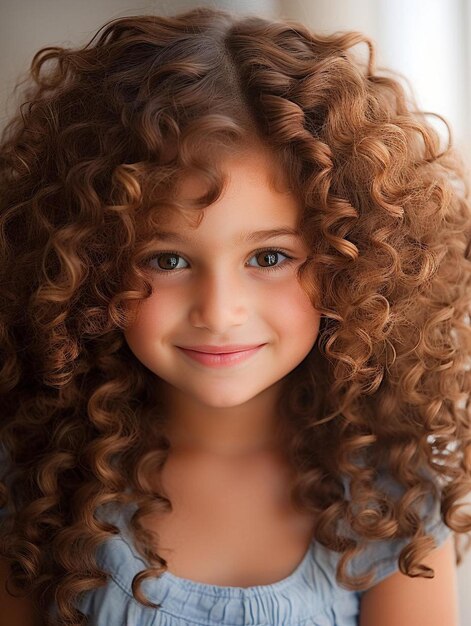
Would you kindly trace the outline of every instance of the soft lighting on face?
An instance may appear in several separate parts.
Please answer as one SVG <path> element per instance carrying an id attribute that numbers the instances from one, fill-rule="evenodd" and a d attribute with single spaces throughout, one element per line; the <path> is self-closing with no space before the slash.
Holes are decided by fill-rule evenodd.
<path id="1" fill-rule="evenodd" d="M 137 322 L 125 332 L 126 341 L 138 359 L 190 403 L 219 409 L 233 407 L 249 402 L 278 383 L 306 357 L 316 341 L 320 318 L 298 281 L 296 271 L 308 253 L 298 226 L 302 209 L 294 195 L 276 190 L 268 183 L 271 165 L 263 154 L 254 153 L 241 159 L 233 159 L 225 163 L 229 173 L 228 183 L 219 200 L 205 209 L 203 218 L 197 226 L 191 225 L 178 213 L 170 214 L 155 237 L 155 247 L 148 261 L 154 291 L 151 297 L 142 302 Z M 217 346 L 231 344 L 266 344 L 249 355 L 234 357 L 196 356 L 181 349 L 202 344 Z M 197 180 L 185 179 L 184 197 L 198 194 Z"/>

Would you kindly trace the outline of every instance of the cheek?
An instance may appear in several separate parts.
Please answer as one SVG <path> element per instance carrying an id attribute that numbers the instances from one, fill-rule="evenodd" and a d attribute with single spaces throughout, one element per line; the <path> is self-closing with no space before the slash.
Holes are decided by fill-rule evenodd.
<path id="1" fill-rule="evenodd" d="M 298 330 L 305 334 L 312 335 L 317 333 L 320 319 L 320 314 L 313 306 L 308 296 L 302 288 L 296 278 L 292 277 L 287 283 L 280 284 L 278 288 L 270 292 L 270 297 L 267 302 L 272 320 L 278 320 L 278 325 L 291 332 Z"/>
<path id="2" fill-rule="evenodd" d="M 292 277 L 286 280 L 271 283 L 255 306 L 260 309 L 258 315 L 268 320 L 272 326 L 278 328 L 280 332 L 288 332 L 294 335 L 294 331 L 299 331 L 297 337 L 303 337 L 308 341 L 316 336 L 320 320 L 320 315 L 317 310 L 313 308 L 308 296 L 303 290 L 296 278 Z M 147 299 L 141 302 L 135 320 L 124 333 L 129 345 L 148 345 L 183 322 L 179 317 L 185 309 L 182 305 L 185 298 L 182 294 L 165 292 L 159 296 L 155 293 Z"/>
<path id="3" fill-rule="evenodd" d="M 124 333 L 124 335 L 129 344 L 138 345 L 144 343 L 148 344 L 160 334 L 165 327 L 165 321 L 168 325 L 172 320 L 170 307 L 165 307 L 164 299 L 158 299 L 154 294 L 147 299 L 140 302 L 138 306 L 133 307 L 136 312 L 136 316 Z"/>

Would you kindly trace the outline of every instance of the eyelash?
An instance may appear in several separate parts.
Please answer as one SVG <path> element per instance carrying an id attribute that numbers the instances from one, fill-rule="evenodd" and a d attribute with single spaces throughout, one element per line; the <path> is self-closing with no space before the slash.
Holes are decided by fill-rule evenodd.
<path id="1" fill-rule="evenodd" d="M 295 259 L 285 251 L 278 248 L 263 248 L 265 249 L 260 249 L 253 252 L 251 258 L 263 252 L 275 252 L 281 254 L 286 257 L 286 261 L 280 264 L 274 266 L 262 267 L 260 269 L 270 272 L 271 271 L 277 271 L 290 264 Z M 163 255 L 171 255 L 184 258 L 182 255 L 175 251 L 162 251 L 148 259 L 147 264 L 151 261 Z M 188 268 L 181 268 L 178 270 L 163 270 L 155 267 L 151 267 L 152 271 L 162 274 L 169 274 L 177 272 Z"/>

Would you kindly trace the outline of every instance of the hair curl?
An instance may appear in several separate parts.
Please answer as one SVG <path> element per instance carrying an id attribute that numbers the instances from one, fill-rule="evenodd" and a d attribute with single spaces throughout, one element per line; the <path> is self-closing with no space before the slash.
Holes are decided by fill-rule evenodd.
<path id="1" fill-rule="evenodd" d="M 299 280 L 322 317 L 317 343 L 303 362 L 288 375 L 281 413 L 292 428 L 287 446 L 297 476 L 292 492 L 293 503 L 316 518 L 316 540 L 342 554 L 337 571 L 338 582 L 353 590 L 365 587 L 372 578 L 350 579 L 344 568 L 366 539 L 406 537 L 411 541 L 400 553 L 399 568 L 406 575 L 432 577 L 434 571 L 420 563 L 435 545 L 416 508 L 428 493 L 440 500 L 443 519 L 455 536 L 471 531 L 470 515 L 458 515 L 459 502 L 470 490 L 470 264 L 471 210 L 463 163 L 450 144 L 441 152 L 439 137 L 397 79 L 377 73 L 372 40 L 357 31 L 318 36 L 300 24 L 200 7 L 173 17 L 133 16 L 108 21 L 84 48 L 45 47 L 34 56 L 19 113 L 6 126 L 0 144 L 0 307 L 1 407 L 0 441 L 11 461 L 0 485 L 0 503 L 8 512 L 1 534 L 1 554 L 12 561 L 12 582 L 33 595 L 44 613 L 54 600 L 62 623 L 82 625 L 84 617 L 73 605 L 78 594 L 106 584 L 107 576 L 95 562 L 96 547 L 119 530 L 95 515 L 102 504 L 134 502 L 139 506 L 129 523 L 139 549 L 151 566 L 135 577 L 132 590 L 137 600 L 152 607 L 139 588 L 143 579 L 162 573 L 167 563 L 157 552 L 155 536 L 142 528 L 139 520 L 151 511 L 170 511 L 170 498 L 149 484 L 149 471 L 164 467 L 170 444 L 160 429 L 155 407 L 161 408 L 153 374 L 130 352 L 122 333 L 132 319 L 132 304 L 150 296 L 152 288 L 145 266 L 150 237 L 165 210 L 199 211 L 219 198 L 225 182 L 219 159 L 260 144 L 275 154 L 286 179 L 304 206 L 303 232 L 312 253 L 299 270 Z M 178 182 L 193 171 L 209 184 L 207 192 L 190 203 L 177 200 Z M 374 486 L 379 467 L 385 467 L 406 491 L 397 502 Z M 364 65 L 348 49 L 365 42 L 370 54 Z M 336 531 L 338 522 L 345 521 L 357 536 L 343 536 Z M 350 478 L 350 499 L 346 498 L 342 477 Z"/>

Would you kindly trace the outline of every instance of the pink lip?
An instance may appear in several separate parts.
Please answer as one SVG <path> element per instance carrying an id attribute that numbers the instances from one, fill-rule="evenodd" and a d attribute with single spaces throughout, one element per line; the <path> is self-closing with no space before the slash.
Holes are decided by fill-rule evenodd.
<path id="1" fill-rule="evenodd" d="M 230 344 L 219 346 L 212 345 L 206 344 L 199 344 L 201 345 L 187 346 L 177 346 L 179 347 L 188 350 L 200 352 L 216 354 L 238 352 L 250 350 L 259 346 L 263 344 L 252 344 L 248 345 L 236 344 Z"/>
<path id="2" fill-rule="evenodd" d="M 224 353 L 208 353 L 179 347 L 182 352 L 192 359 L 204 365 L 211 367 L 231 366 L 246 360 L 259 351 L 265 344 L 262 344 L 249 349 L 234 352 Z"/>

